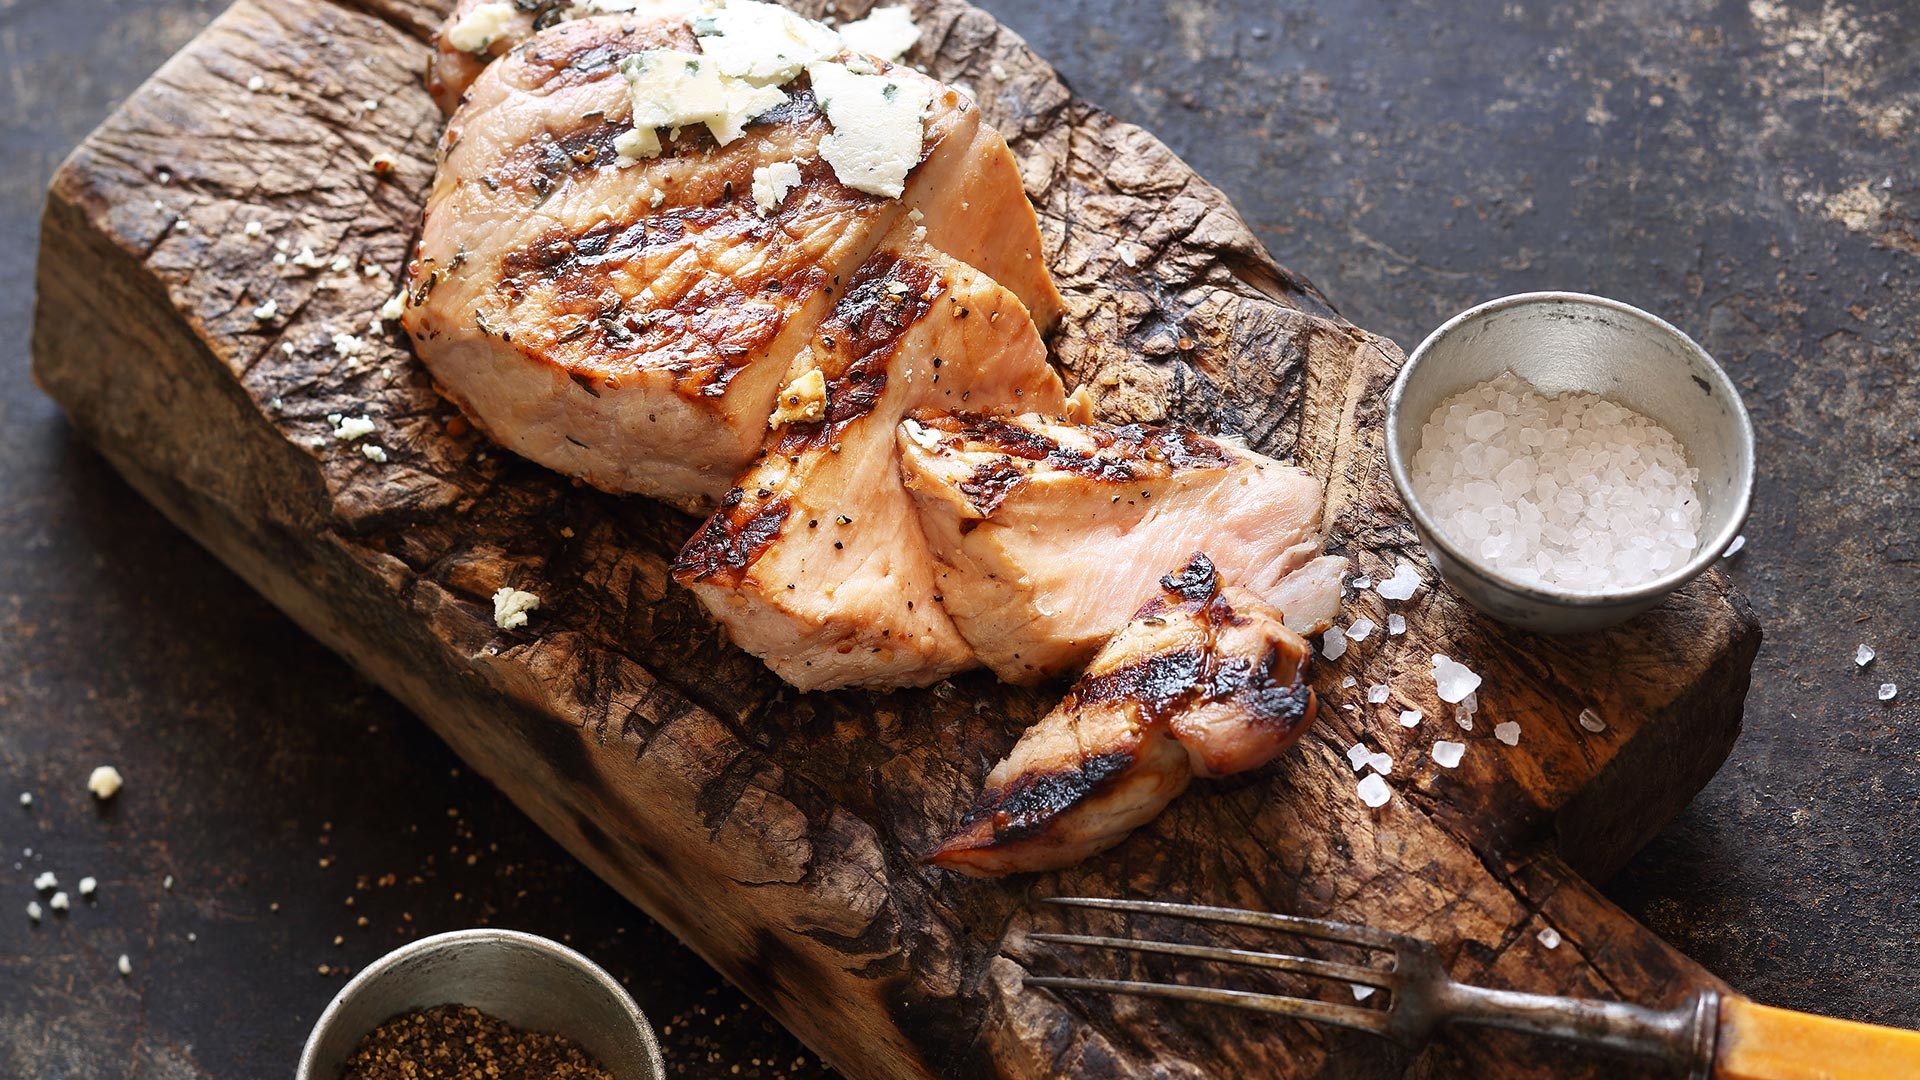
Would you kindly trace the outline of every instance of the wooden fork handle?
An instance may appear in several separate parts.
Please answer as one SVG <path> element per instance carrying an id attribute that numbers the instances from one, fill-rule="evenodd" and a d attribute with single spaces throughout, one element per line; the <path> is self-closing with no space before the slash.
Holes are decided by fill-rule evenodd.
<path id="1" fill-rule="evenodd" d="M 1896 1080 L 1920 1077 L 1920 1032 L 1870 1025 L 1769 1007 L 1730 995 L 1722 999 L 1713 1076 L 1727 1080 Z"/>

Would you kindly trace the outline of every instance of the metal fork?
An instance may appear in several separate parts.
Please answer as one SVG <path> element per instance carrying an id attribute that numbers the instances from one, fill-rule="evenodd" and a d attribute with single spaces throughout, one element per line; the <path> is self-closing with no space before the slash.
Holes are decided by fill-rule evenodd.
<path id="1" fill-rule="evenodd" d="M 1392 970 L 1302 956 L 1156 940 L 1054 933 L 1030 933 L 1029 939 L 1057 944 L 1167 955 L 1295 973 L 1386 991 L 1390 999 L 1384 1009 L 1278 994 L 1173 983 L 1028 975 L 1025 986 L 1062 990 L 1102 991 L 1238 1007 L 1367 1031 L 1410 1047 L 1419 1047 L 1443 1024 L 1490 1025 L 1658 1058 L 1693 1077 L 1708 1078 L 1713 1067 L 1720 995 L 1708 989 L 1672 1010 L 1658 1010 L 1626 1003 L 1559 997 L 1479 987 L 1455 982 L 1447 973 L 1434 946 L 1425 941 L 1364 926 L 1271 913 L 1160 902 L 1086 898 L 1048 898 L 1053 904 L 1252 927 L 1392 954 Z"/>

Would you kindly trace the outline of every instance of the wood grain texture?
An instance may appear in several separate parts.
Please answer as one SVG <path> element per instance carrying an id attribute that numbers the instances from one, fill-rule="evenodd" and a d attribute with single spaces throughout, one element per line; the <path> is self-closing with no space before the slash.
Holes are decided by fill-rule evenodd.
<path id="1" fill-rule="evenodd" d="M 1485 624 L 1432 584 L 1403 606 L 1409 634 L 1373 637 L 1315 675 L 1329 709 L 1295 753 L 1261 774 L 1197 788 L 1111 855 L 1058 874 L 976 883 L 917 864 L 970 800 L 987 768 L 1051 699 L 973 674 L 923 693 L 794 695 L 725 642 L 665 570 L 693 521 L 662 506 L 593 493 L 461 435 L 403 342 L 367 331 L 405 256 L 429 180 L 439 119 L 418 82 L 435 5 L 242 0 L 99 129 L 57 175 L 46 210 L 35 334 L 35 376 L 134 485 L 304 626 L 428 719 L 455 748 L 581 858 L 707 957 L 849 1075 L 1419 1075 L 1617 1072 L 1616 1064 L 1501 1037 L 1449 1038 L 1414 1058 L 1361 1035 L 1136 1001 L 1066 999 L 1020 989 L 1020 973 L 1064 962 L 1024 936 L 1030 926 L 1070 924 L 1035 898 L 1060 893 L 1148 895 L 1352 918 L 1436 940 L 1457 976 L 1512 987 L 1667 1001 L 1712 980 L 1604 901 L 1576 873 L 1613 869 L 1710 777 L 1736 733 L 1758 626 L 1716 573 L 1616 632 L 1571 639 L 1541 639 Z M 1149 135 L 1077 101 L 1019 40 L 969 5 L 920 6 L 927 70 L 970 87 L 1016 149 L 1070 312 L 1053 348 L 1071 383 L 1092 383 L 1110 419 L 1176 419 L 1247 438 L 1328 478 L 1332 544 L 1378 578 L 1419 553 L 1380 463 L 1382 396 L 1401 354 L 1341 320 L 1311 286 L 1273 265 L 1226 200 Z M 1425 754 L 1434 737 L 1455 737 L 1424 672 L 1434 650 L 1463 659 L 1488 676 L 1462 768 L 1437 771 Z M 1376 813 L 1358 803 L 1343 750 L 1357 739 L 1394 754 L 1396 799 Z M 486 598 L 504 583 L 539 593 L 544 605 L 524 632 L 497 631 Z M 334 413 L 373 416 L 386 464 L 327 436 Z M 1582 706 L 1601 712 L 1609 729 L 1589 736 L 1573 720 Z M 1503 718 L 1523 725 L 1516 749 L 1487 736 Z M 1349 609 L 1384 624 L 1387 608 L 1365 593 Z M 293 266 L 305 245 L 345 271 Z M 364 162 L 382 151 L 401 163 L 382 180 Z M 1403 706 L 1428 712 L 1412 731 L 1391 720 Z M 1365 705 L 1365 686 L 1391 684 L 1389 704 Z M 1565 943 L 1547 951 L 1534 935 L 1550 925 Z"/>

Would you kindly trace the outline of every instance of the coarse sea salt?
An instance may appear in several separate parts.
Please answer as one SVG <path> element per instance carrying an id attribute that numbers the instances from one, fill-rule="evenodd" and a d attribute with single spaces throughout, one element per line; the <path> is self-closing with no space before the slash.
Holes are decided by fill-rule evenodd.
<path id="1" fill-rule="evenodd" d="M 1351 584 L 1355 590 L 1364 590 L 1372 587 L 1374 583 L 1370 576 L 1363 575 L 1352 579 Z"/>
<path id="2" fill-rule="evenodd" d="M 1481 677 L 1465 666 L 1442 654 L 1432 654 L 1433 676 L 1438 694 L 1442 701 L 1452 704 L 1460 703 L 1476 690 L 1481 683 Z"/>
<path id="3" fill-rule="evenodd" d="M 1604 720 L 1593 710 L 1589 708 L 1585 708 L 1578 714 L 1577 721 L 1582 728 L 1591 733 L 1603 732 L 1607 726 Z"/>
<path id="4" fill-rule="evenodd" d="M 1333 661 L 1338 660 L 1346 653 L 1348 644 L 1345 632 L 1339 626 L 1335 625 L 1330 627 L 1324 632 L 1322 640 L 1322 654 L 1326 660 Z"/>
<path id="5" fill-rule="evenodd" d="M 1410 564 L 1403 562 L 1397 566 L 1394 574 L 1389 578 L 1378 583 L 1375 587 L 1376 591 L 1384 599 L 1395 601 L 1404 601 L 1411 598 L 1420 585 L 1420 575 Z"/>
<path id="6" fill-rule="evenodd" d="M 1893 700 L 1898 692 L 1898 686 L 1894 683 L 1888 682 L 1880 685 L 1878 689 L 1878 699 L 1883 702 Z"/>
<path id="7" fill-rule="evenodd" d="M 1386 702 L 1390 695 L 1390 688 L 1385 684 L 1374 684 L 1369 687 L 1367 693 L 1367 699 L 1369 703 L 1378 704 Z"/>
<path id="8" fill-rule="evenodd" d="M 1510 372 L 1441 402 L 1427 421 L 1411 467 L 1413 490 L 1448 540 L 1506 576 L 1523 583 L 1579 592 L 1607 591 L 1651 582 L 1687 561 L 1698 546 L 1703 511 L 1696 487 L 1700 476 L 1673 435 L 1651 419 L 1591 393 L 1571 393 L 1548 398 Z"/>
<path id="9" fill-rule="evenodd" d="M 1537 939 L 1546 949 L 1556 949 L 1562 943 L 1562 937 L 1555 929 L 1548 927 L 1543 929 L 1537 934 Z"/>
<path id="10" fill-rule="evenodd" d="M 1862 642 L 1857 646 L 1854 658 L 1855 666 L 1863 668 L 1874 661 L 1876 654 L 1874 648 Z"/>
<path id="11" fill-rule="evenodd" d="M 1372 808 L 1382 807 L 1390 800 L 1392 793 L 1391 789 L 1378 773 L 1371 773 L 1360 781 L 1356 789 L 1359 796 L 1364 804 Z"/>
<path id="12" fill-rule="evenodd" d="M 1420 710 L 1412 709 L 1400 711 L 1399 722 L 1403 727 L 1411 728 L 1416 726 L 1421 722 L 1423 715 Z"/>
<path id="13" fill-rule="evenodd" d="M 1408 627 L 1404 616 L 1395 613 L 1388 616 L 1387 624 L 1388 634 L 1392 636 L 1398 636 L 1404 634 Z"/>
<path id="14" fill-rule="evenodd" d="M 1443 768 L 1453 769 L 1458 766 L 1466 748 L 1466 743 L 1447 740 L 1439 740 L 1432 745 L 1431 753 L 1434 761 Z"/>
<path id="15" fill-rule="evenodd" d="M 1367 764 L 1373 771 L 1383 776 L 1391 774 L 1393 765 L 1393 760 L 1391 756 L 1383 752 L 1374 752 L 1369 755 Z"/>
<path id="16" fill-rule="evenodd" d="M 1353 770 L 1358 772 L 1366 768 L 1369 759 L 1370 753 L 1364 745 L 1356 743 L 1347 750 L 1346 756 Z"/>
<path id="17" fill-rule="evenodd" d="M 1516 721 L 1506 721 L 1495 725 L 1493 732 L 1496 739 L 1508 746 L 1514 746 L 1518 744 L 1520 733 L 1520 727 Z"/>
<path id="18" fill-rule="evenodd" d="M 1372 620 L 1363 617 L 1353 621 L 1345 630 L 1346 637 L 1352 641 L 1358 641 L 1365 640 L 1377 626 Z"/>

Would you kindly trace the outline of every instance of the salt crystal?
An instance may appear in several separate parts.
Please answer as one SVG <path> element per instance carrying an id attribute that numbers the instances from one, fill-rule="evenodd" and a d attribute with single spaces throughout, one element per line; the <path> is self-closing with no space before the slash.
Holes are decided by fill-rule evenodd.
<path id="1" fill-rule="evenodd" d="M 1442 402 L 1427 420 L 1411 468 L 1413 488 L 1442 535 L 1498 572 L 1523 583 L 1588 593 L 1647 583 L 1683 564 L 1695 551 L 1704 519 L 1696 469 L 1689 466 L 1683 445 L 1656 422 L 1588 392 L 1547 398 L 1509 372 Z"/>
<path id="2" fill-rule="evenodd" d="M 173 887 L 174 883 L 174 879 L 173 875 L 169 874 L 163 877 L 162 885 L 164 890 L 170 891 Z"/>
<path id="3" fill-rule="evenodd" d="M 1854 658 L 1855 665 L 1859 667 L 1864 667 L 1873 662 L 1876 656 L 1875 650 L 1866 643 L 1858 644 Z"/>
<path id="4" fill-rule="evenodd" d="M 1358 783 L 1356 790 L 1364 804 L 1372 808 L 1382 807 L 1391 799 L 1392 791 L 1379 774 L 1370 774 Z"/>
<path id="5" fill-rule="evenodd" d="M 1353 641 L 1365 640 L 1377 626 L 1370 619 L 1363 617 L 1354 621 L 1345 631 L 1346 636 Z"/>
<path id="6" fill-rule="evenodd" d="M 1893 700 L 1897 694 L 1898 688 L 1895 683 L 1888 682 L 1880 685 L 1878 691 L 1878 699 L 1883 702 Z"/>
<path id="7" fill-rule="evenodd" d="M 49 901 L 49 905 L 52 910 L 59 911 L 67 911 L 70 907 L 69 895 L 63 891 L 56 891 Z"/>
<path id="8" fill-rule="evenodd" d="M 1541 929 L 1537 936 L 1537 940 L 1547 949 L 1556 949 L 1562 943 L 1562 937 L 1556 930 L 1551 927 Z"/>
<path id="9" fill-rule="evenodd" d="M 1432 654 L 1434 680 L 1440 699 L 1448 703 L 1460 703 L 1482 683 L 1481 677 L 1466 667 L 1442 654 Z"/>
<path id="10" fill-rule="evenodd" d="M 1370 753 L 1364 745 L 1356 743 L 1347 750 L 1346 755 L 1355 773 L 1367 767 Z"/>
<path id="11" fill-rule="evenodd" d="M 1607 725 L 1603 719 L 1593 710 L 1585 707 L 1580 713 L 1577 719 L 1580 726 L 1588 732 L 1597 733 L 1604 731 Z"/>
<path id="12" fill-rule="evenodd" d="M 1347 636 L 1338 625 L 1328 627 L 1323 635 L 1322 644 L 1322 655 L 1329 661 L 1336 661 L 1347 652 Z"/>
<path id="13" fill-rule="evenodd" d="M 1385 684 L 1374 684 L 1368 688 L 1367 699 L 1369 703 L 1378 704 L 1386 702 L 1390 695 L 1390 688 Z"/>
<path id="14" fill-rule="evenodd" d="M 1444 740 L 1439 740 L 1433 744 L 1431 752 L 1434 761 L 1442 767 L 1450 769 L 1457 767 L 1462 758 L 1466 747 L 1466 743 Z"/>
<path id="15" fill-rule="evenodd" d="M 25 910 L 30 920 L 36 923 L 42 919 L 43 915 L 43 910 L 38 901 L 30 901 L 27 905 Z"/>
<path id="16" fill-rule="evenodd" d="M 1407 624 L 1405 619 L 1402 615 L 1395 613 L 1388 616 L 1387 625 L 1389 636 L 1398 636 L 1404 634 L 1407 629 Z"/>
<path id="17" fill-rule="evenodd" d="M 1382 775 L 1387 775 L 1391 774 L 1393 763 L 1392 756 L 1382 752 L 1376 752 L 1369 755 L 1367 762 L 1368 766 L 1375 772 Z"/>
<path id="18" fill-rule="evenodd" d="M 82 877 L 78 884 L 78 890 L 83 897 L 89 897 L 95 894 L 97 887 L 97 881 L 93 876 Z"/>
<path id="19" fill-rule="evenodd" d="M 49 870 L 38 875 L 33 882 L 33 888 L 37 891 L 46 891 L 56 888 L 58 884 L 56 875 Z"/>
<path id="20" fill-rule="evenodd" d="M 1351 583 L 1352 587 L 1357 590 L 1364 590 L 1372 587 L 1374 583 L 1372 577 L 1363 575 L 1353 579 Z"/>
<path id="21" fill-rule="evenodd" d="M 1420 710 L 1410 709 L 1399 712 L 1399 723 L 1404 727 L 1411 728 L 1416 726 L 1421 722 L 1423 715 Z"/>
<path id="22" fill-rule="evenodd" d="M 1744 548 L 1746 541 L 1744 533 L 1736 536 L 1732 542 L 1722 554 L 1721 558 L 1729 558 L 1740 552 Z"/>
<path id="23" fill-rule="evenodd" d="M 1409 563 L 1401 562 L 1392 577 L 1377 584 L 1376 590 L 1385 600 L 1402 601 L 1412 598 L 1420 583 L 1421 579 L 1417 571 Z"/>
<path id="24" fill-rule="evenodd" d="M 1357 680 L 1353 675 L 1348 675 L 1343 677 L 1341 684 L 1342 689 L 1350 689 L 1357 686 Z"/>
<path id="25" fill-rule="evenodd" d="M 1374 994 L 1376 988 L 1369 986 L 1365 986 L 1358 984 L 1350 984 L 1351 991 L 1356 1001 L 1365 1001 Z"/>
<path id="26" fill-rule="evenodd" d="M 1509 746 L 1516 746 L 1520 736 L 1520 727 L 1516 721 L 1506 721 L 1495 725 L 1493 732 L 1496 739 Z"/>

